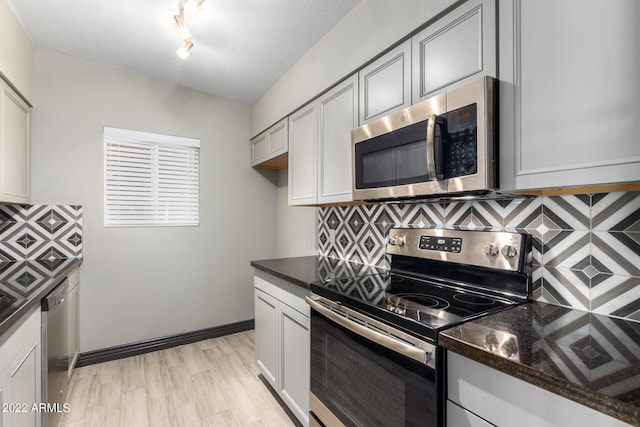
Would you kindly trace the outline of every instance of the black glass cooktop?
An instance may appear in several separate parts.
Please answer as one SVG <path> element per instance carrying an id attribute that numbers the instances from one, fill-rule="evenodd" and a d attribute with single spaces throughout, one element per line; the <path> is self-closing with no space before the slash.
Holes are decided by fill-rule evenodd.
<path id="1" fill-rule="evenodd" d="M 449 283 L 429 278 L 419 278 L 389 272 L 385 273 L 330 280 L 311 284 L 311 292 L 374 316 L 395 326 L 399 326 L 413 333 L 436 340 L 438 331 L 486 313 L 495 312 L 516 304 L 515 302 L 485 292 L 481 293 L 477 292 L 469 285 Z"/>

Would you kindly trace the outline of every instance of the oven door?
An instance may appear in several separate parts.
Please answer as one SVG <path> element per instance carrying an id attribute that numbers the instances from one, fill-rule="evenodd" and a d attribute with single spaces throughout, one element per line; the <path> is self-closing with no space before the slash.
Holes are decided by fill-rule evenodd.
<path id="1" fill-rule="evenodd" d="M 313 295 L 307 300 L 311 306 L 311 372 L 310 415 L 311 425 L 338 426 L 416 426 L 435 427 L 441 425 L 443 397 L 435 366 L 435 346 L 398 331 L 352 310 Z"/>

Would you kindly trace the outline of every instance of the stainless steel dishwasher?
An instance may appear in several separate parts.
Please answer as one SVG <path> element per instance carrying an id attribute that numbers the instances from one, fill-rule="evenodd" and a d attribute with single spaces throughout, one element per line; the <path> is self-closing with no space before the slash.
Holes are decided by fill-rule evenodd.
<path id="1" fill-rule="evenodd" d="M 78 296 L 79 286 L 79 270 L 75 268 L 67 277 L 69 281 L 68 306 L 68 327 L 69 331 L 68 340 L 68 379 L 70 382 L 79 354 L 79 331 L 78 327 L 79 313 L 79 300 Z"/>
<path id="2" fill-rule="evenodd" d="M 63 405 L 67 397 L 69 356 L 68 352 L 69 330 L 69 304 L 68 300 L 69 288 L 69 279 L 64 279 L 41 301 L 42 323 L 42 401 L 48 403 L 48 410 L 43 413 L 42 425 L 52 427 L 59 425 L 62 414 Z"/>

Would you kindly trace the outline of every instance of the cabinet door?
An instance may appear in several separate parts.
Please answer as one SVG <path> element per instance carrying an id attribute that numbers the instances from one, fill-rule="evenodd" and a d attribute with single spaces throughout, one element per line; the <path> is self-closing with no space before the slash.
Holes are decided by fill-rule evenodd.
<path id="1" fill-rule="evenodd" d="M 29 203 L 29 129 L 30 109 L 22 99 L 5 83 L 0 79 L 1 96 L 0 101 L 0 202 L 23 203 Z"/>
<path id="2" fill-rule="evenodd" d="M 17 410 L 3 411 L 0 415 L 0 426 L 40 426 L 42 413 L 31 410 L 34 404 L 41 403 L 41 316 L 40 309 L 36 308 L 15 330 L 8 331 L 0 339 L 0 401 L 5 404 L 17 404 Z"/>
<path id="3" fill-rule="evenodd" d="M 331 203 L 352 201 L 351 130 L 357 127 L 357 101 L 357 74 L 349 78 L 322 96 L 318 102 L 319 137 L 318 148 L 318 157 L 319 161 L 318 170 L 318 203 Z"/>
<path id="4" fill-rule="evenodd" d="M 278 388 L 277 382 L 278 374 L 278 341 L 279 337 L 278 328 L 278 317 L 279 305 L 278 300 L 267 294 L 255 288 L 255 343 L 256 363 L 260 371 L 276 391 Z"/>
<path id="5" fill-rule="evenodd" d="M 308 425 L 310 378 L 310 319 L 285 304 L 281 304 L 281 366 L 281 383 L 280 395 L 288 406 L 303 425 Z"/>
<path id="6" fill-rule="evenodd" d="M 407 40 L 400 45 L 359 71 L 359 124 L 362 125 L 368 122 L 382 117 L 390 113 L 411 105 L 411 40 Z"/>
<path id="7" fill-rule="evenodd" d="M 288 150 L 288 119 L 285 118 L 251 140 L 252 158 L 252 166 L 256 166 L 267 169 L 281 169 L 287 166 L 286 154 Z"/>
<path id="8" fill-rule="evenodd" d="M 637 81 L 640 70 L 640 56 L 637 24 L 640 20 L 640 9 L 636 1 L 616 0 L 586 4 L 580 0 L 554 1 L 505 0 L 500 2 L 500 141 L 501 189 L 520 190 L 637 182 L 640 178 L 640 119 L 640 86 Z M 588 22 L 598 22 L 597 29 L 583 23 Z"/>
<path id="9" fill-rule="evenodd" d="M 11 421 L 8 425 L 15 426 L 34 426 L 40 423 L 40 419 L 38 411 L 31 411 L 32 406 L 39 401 L 39 369 L 40 371 L 39 357 L 40 347 L 38 343 L 34 343 L 32 347 L 18 360 L 17 364 L 11 367 L 7 374 L 7 389 L 10 390 L 10 397 L 7 402 L 25 404 L 26 411 L 21 411 L 11 412 L 9 417 Z"/>
<path id="10" fill-rule="evenodd" d="M 313 102 L 300 109 L 289 117 L 289 154 L 288 177 L 289 205 L 317 204 L 317 103 Z"/>
<path id="11" fill-rule="evenodd" d="M 281 154 L 287 152 L 288 146 L 288 120 L 285 118 L 267 130 L 268 141 L 269 149 L 268 154 L 268 158 L 272 158 Z"/>
<path id="12" fill-rule="evenodd" d="M 268 152 L 268 145 L 267 136 L 266 132 L 259 135 L 251 140 L 252 152 L 252 164 L 253 166 L 258 164 L 265 160 L 266 160 Z"/>
<path id="13" fill-rule="evenodd" d="M 463 84 L 484 75 L 495 77 L 497 64 L 496 53 L 496 9 L 495 0 L 469 0 L 422 31 L 412 38 L 412 99 L 414 104 L 454 84 Z"/>

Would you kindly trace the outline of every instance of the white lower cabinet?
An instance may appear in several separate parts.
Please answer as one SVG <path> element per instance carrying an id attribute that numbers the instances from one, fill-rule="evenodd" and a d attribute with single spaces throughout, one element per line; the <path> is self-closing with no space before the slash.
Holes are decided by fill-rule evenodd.
<path id="1" fill-rule="evenodd" d="M 2 336 L 0 340 L 0 402 L 2 406 L 2 412 L 0 412 L 0 426 L 23 427 L 41 426 L 41 418 L 36 406 L 41 400 L 41 315 L 38 307 L 30 314 L 25 316 L 25 320 L 20 322 Z"/>
<path id="2" fill-rule="evenodd" d="M 446 412 L 447 410 L 446 418 L 448 427 L 493 427 L 493 425 L 449 400 L 446 401 Z"/>
<path id="3" fill-rule="evenodd" d="M 278 364 L 277 356 L 278 350 L 278 316 L 279 302 L 275 298 L 255 288 L 255 341 L 256 363 L 259 369 L 268 382 L 276 389 L 278 388 L 277 382 Z"/>
<path id="4" fill-rule="evenodd" d="M 282 333 L 280 343 L 280 384 L 279 393 L 287 405 L 301 422 L 308 423 L 309 401 L 310 386 L 309 382 L 310 372 L 310 320 L 308 316 L 304 315 L 285 304 L 280 303 L 280 329 Z"/>
<path id="5" fill-rule="evenodd" d="M 257 270 L 254 277 L 255 295 L 255 341 L 256 365 L 269 384 L 271 385 L 298 420 L 305 426 L 309 424 L 310 338 L 310 309 L 304 300 L 307 290 L 279 278 Z"/>
<path id="6" fill-rule="evenodd" d="M 621 427 L 630 425 L 607 415 L 545 390 L 452 352 L 447 352 L 447 427 L 480 426 L 485 427 L 493 425 L 499 427 L 554 427 L 579 426 Z"/>

